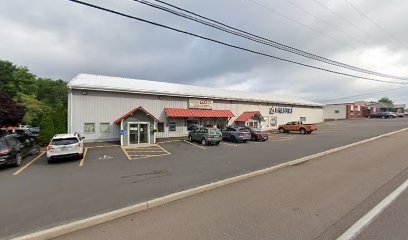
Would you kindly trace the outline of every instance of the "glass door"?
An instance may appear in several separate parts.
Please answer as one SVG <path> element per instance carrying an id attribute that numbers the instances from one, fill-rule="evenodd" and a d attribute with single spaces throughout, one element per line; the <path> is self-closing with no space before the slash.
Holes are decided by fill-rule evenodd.
<path id="1" fill-rule="evenodd" d="M 139 124 L 139 143 L 148 143 L 148 124 Z"/>
<path id="2" fill-rule="evenodd" d="M 129 144 L 138 144 L 139 142 L 139 128 L 138 124 L 130 124 L 129 127 Z"/>
<path id="3" fill-rule="evenodd" d="M 129 133 L 128 137 L 129 141 L 129 144 L 136 144 L 145 143 L 149 143 L 149 124 L 143 123 L 130 123 L 129 126 Z"/>

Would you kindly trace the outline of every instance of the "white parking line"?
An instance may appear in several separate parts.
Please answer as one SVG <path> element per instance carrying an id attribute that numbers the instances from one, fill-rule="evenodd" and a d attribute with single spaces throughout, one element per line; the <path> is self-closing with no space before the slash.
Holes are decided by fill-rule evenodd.
<path id="1" fill-rule="evenodd" d="M 408 179 L 395 190 L 372 209 L 365 215 L 361 218 L 339 237 L 338 236 L 337 240 L 349 240 L 353 239 L 361 232 L 379 215 L 394 201 L 401 195 L 401 193 L 405 191 L 408 187 Z"/>
<path id="2" fill-rule="evenodd" d="M 227 146 L 237 147 L 237 144 L 228 143 L 222 142 L 220 143 Z"/>

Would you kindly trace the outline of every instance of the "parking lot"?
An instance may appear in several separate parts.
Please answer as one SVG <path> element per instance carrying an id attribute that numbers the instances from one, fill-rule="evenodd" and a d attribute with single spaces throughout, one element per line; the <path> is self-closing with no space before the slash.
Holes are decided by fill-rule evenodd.
<path id="1" fill-rule="evenodd" d="M 123 207 L 157 197 L 271 166 L 382 134 L 408 127 L 408 117 L 398 119 L 381 119 L 340 121 L 323 123 L 319 126 L 319 130 L 309 135 L 301 135 L 297 133 L 282 134 L 270 133 L 268 141 L 241 143 L 222 142 L 219 146 L 205 146 L 183 140 L 171 140 L 156 144 L 129 148 L 123 148 L 119 146 L 87 147 L 83 160 L 67 160 L 52 164 L 46 162 L 45 154 L 27 157 L 20 168 L 1 168 L 0 173 L 1 204 L 0 209 L 0 240 L 73 221 Z"/>

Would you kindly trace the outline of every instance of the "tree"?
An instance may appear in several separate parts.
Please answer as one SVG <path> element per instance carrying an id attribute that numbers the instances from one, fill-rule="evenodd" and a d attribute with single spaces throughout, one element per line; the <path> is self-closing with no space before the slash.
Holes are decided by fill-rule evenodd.
<path id="1" fill-rule="evenodd" d="M 67 131 L 67 114 L 66 109 L 62 104 L 58 104 L 54 109 L 53 113 L 53 118 L 55 133 L 66 133 Z"/>
<path id="2" fill-rule="evenodd" d="M 37 96 L 38 100 L 42 101 L 43 102 L 50 106 L 57 106 L 58 104 L 62 104 L 63 106 L 67 107 L 67 98 L 68 94 L 67 87 L 67 83 L 61 80 L 53 81 L 55 80 L 47 79 L 41 79 L 41 78 L 37 80 L 38 93 Z"/>
<path id="3" fill-rule="evenodd" d="M 11 99 L 9 95 L 3 91 L 0 91 L 0 126 L 14 126 L 18 125 L 21 121 L 25 113 L 25 111 L 24 107 L 20 105 Z"/>
<path id="4" fill-rule="evenodd" d="M 38 138 L 40 144 L 44 145 L 48 144 L 48 143 L 52 137 L 53 137 L 55 132 L 53 120 L 51 115 L 51 111 L 46 111 L 43 115 L 40 124 L 40 132 Z"/>
<path id="5" fill-rule="evenodd" d="M 378 102 L 388 104 L 393 105 L 393 101 L 387 97 L 382 97 L 382 98 L 378 100 Z"/>
<path id="6" fill-rule="evenodd" d="M 42 102 L 38 100 L 33 96 L 29 95 L 23 95 L 19 97 L 19 102 L 23 104 L 26 108 L 26 112 L 23 118 L 22 122 L 29 125 L 34 126 L 39 126 L 42 116 L 45 111 L 49 109 L 47 105 Z"/>
<path id="7" fill-rule="evenodd" d="M 8 61 L 4 61 L 0 60 L 0 90 L 3 91 L 7 92 L 6 90 L 6 86 L 10 85 L 8 84 L 13 81 L 13 75 L 17 68 L 15 65 Z M 8 95 L 12 97 L 14 97 L 9 94 Z"/>

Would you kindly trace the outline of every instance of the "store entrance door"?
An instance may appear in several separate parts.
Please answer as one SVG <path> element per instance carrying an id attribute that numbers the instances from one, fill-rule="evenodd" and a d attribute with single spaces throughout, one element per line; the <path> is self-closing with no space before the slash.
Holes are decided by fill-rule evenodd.
<path id="1" fill-rule="evenodd" d="M 129 127 L 128 136 L 129 143 L 127 144 L 138 144 L 149 143 L 149 131 L 148 131 L 150 123 L 129 123 Z"/>

